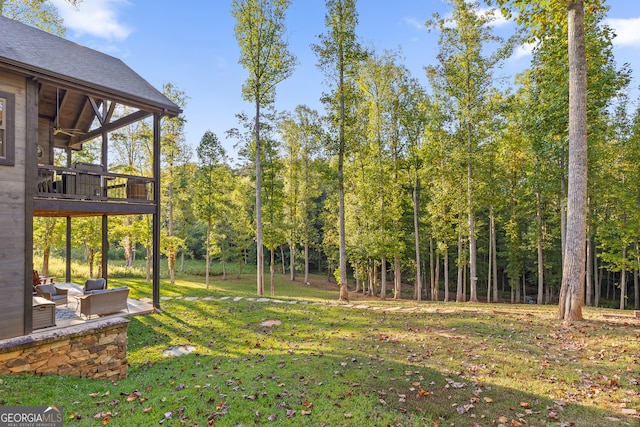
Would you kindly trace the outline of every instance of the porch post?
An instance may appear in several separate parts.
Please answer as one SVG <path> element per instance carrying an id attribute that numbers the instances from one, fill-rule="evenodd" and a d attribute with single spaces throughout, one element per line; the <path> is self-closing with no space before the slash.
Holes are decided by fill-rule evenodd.
<path id="1" fill-rule="evenodd" d="M 153 125 L 153 178 L 155 210 L 153 217 L 153 251 L 152 258 L 153 280 L 153 305 L 155 309 L 160 310 L 160 218 L 161 213 L 160 200 L 160 182 L 161 152 L 160 148 L 161 142 L 161 114 L 154 112 Z"/>
<path id="2" fill-rule="evenodd" d="M 72 231 L 72 222 L 71 217 L 66 217 L 66 261 L 65 282 L 71 282 L 71 257 L 72 243 L 71 239 Z"/>
<path id="3" fill-rule="evenodd" d="M 101 262 L 102 270 L 102 276 L 106 281 L 108 277 L 108 252 L 109 248 L 108 233 L 108 216 L 103 214 L 102 219 L 102 258 Z"/>
<path id="4" fill-rule="evenodd" d="M 65 278 L 65 282 L 69 283 L 72 281 L 71 274 L 71 266 L 72 234 L 72 222 L 71 217 L 66 217 L 66 255 L 65 259 L 66 265 Z M 71 169 L 72 161 L 72 151 L 70 147 L 66 147 L 66 154 L 67 157 L 66 162 L 66 167 Z"/>

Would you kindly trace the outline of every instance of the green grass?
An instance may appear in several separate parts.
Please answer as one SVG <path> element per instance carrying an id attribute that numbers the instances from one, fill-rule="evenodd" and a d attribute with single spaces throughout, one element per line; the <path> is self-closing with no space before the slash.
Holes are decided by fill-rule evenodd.
<path id="1" fill-rule="evenodd" d="M 203 277 L 180 275 L 175 286 L 163 278 L 161 296 L 174 298 L 162 301 L 162 313 L 132 318 L 129 328 L 129 376 L 122 381 L 110 382 L 68 377 L 0 376 L 0 402 L 4 405 L 63 405 L 67 425 L 168 426 L 208 426 L 264 425 L 285 426 L 471 426 L 569 426 L 640 425 L 639 417 L 625 414 L 625 409 L 640 409 L 640 330 L 638 323 L 603 318 L 604 310 L 585 309 L 586 321 L 566 325 L 553 319 L 556 307 L 362 300 L 360 295 L 352 304 L 337 304 L 337 286 L 317 276 L 310 287 L 279 275 L 276 285 L 277 300 L 299 299 L 309 303 L 263 302 L 245 299 L 238 301 L 215 299 L 190 301 L 175 297 L 236 296 L 255 297 L 255 277 L 247 275 L 239 280 L 214 280 L 206 290 Z M 151 285 L 138 278 L 114 277 L 112 286 L 129 285 L 133 296 L 151 296 Z M 173 345 L 193 345 L 196 352 L 178 357 L 164 357 L 162 351 Z M 264 320 L 279 320 L 283 324 L 271 327 L 260 325 Z M 361 304 L 385 309 L 357 308 Z"/>

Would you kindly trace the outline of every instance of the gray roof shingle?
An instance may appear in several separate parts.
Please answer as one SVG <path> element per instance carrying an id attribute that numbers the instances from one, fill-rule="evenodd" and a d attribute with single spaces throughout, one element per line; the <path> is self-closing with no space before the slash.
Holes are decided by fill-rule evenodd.
<path id="1" fill-rule="evenodd" d="M 0 16 L 0 63 L 4 63 L 22 68 L 37 75 L 53 77 L 94 88 L 158 108 L 165 109 L 173 116 L 181 112 L 180 108 L 119 59 L 13 20 Z"/>

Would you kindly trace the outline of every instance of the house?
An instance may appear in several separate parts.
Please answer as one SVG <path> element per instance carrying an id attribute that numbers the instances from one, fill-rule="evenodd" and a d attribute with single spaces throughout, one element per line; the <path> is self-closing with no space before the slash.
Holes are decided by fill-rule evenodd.
<path id="1" fill-rule="evenodd" d="M 32 311 L 33 217 L 67 217 L 67 281 L 70 281 L 71 217 L 98 216 L 102 217 L 103 275 L 107 275 L 107 228 L 109 217 L 114 215 L 147 214 L 153 217 L 153 305 L 159 308 L 160 172 L 160 131 L 162 117 L 175 117 L 181 113 L 180 108 L 126 65 L 121 60 L 12 20 L 0 16 L 0 294 L 0 340 L 32 334 Z M 149 117 L 153 119 L 153 175 L 144 177 L 113 173 L 108 170 L 109 137 L 111 132 Z M 101 158 L 98 164 L 72 163 L 72 151 L 83 149 L 83 144 L 96 138 L 101 142 Z M 66 155 L 66 165 L 54 166 L 54 148 Z M 114 115 L 117 106 L 126 106 L 127 115 Z"/>

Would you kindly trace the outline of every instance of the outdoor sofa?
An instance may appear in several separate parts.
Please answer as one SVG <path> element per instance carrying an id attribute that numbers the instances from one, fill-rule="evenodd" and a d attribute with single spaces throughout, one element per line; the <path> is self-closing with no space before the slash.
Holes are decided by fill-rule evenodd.
<path id="1" fill-rule="evenodd" d="M 80 307 L 80 314 L 90 318 L 93 315 L 104 315 L 114 313 L 128 308 L 127 302 L 129 291 L 129 287 L 120 287 L 111 289 L 99 290 L 77 297 Z"/>

